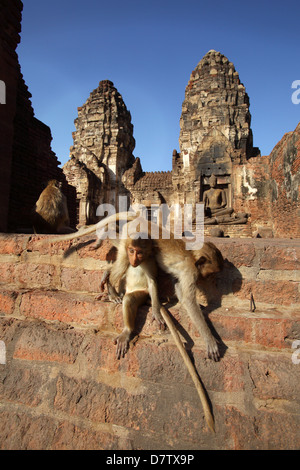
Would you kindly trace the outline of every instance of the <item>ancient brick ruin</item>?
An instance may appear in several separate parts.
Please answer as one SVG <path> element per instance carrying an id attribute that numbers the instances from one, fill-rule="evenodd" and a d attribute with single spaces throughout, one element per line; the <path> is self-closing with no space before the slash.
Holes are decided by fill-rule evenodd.
<path id="1" fill-rule="evenodd" d="M 78 109 L 78 117 L 75 121 L 76 130 L 70 159 L 63 169 L 69 183 L 77 188 L 78 225 L 93 223 L 98 220 L 96 213 L 98 205 L 104 202 L 115 204 L 118 211 L 118 195 L 127 196 L 128 205 L 141 203 L 153 212 L 162 204 L 194 204 L 207 201 L 205 231 L 207 235 L 219 233 L 227 236 L 248 237 L 258 236 L 269 237 L 300 236 L 298 205 L 299 201 L 299 125 L 294 133 L 285 136 L 280 145 L 275 148 L 269 157 L 262 157 L 258 148 L 254 148 L 249 107 L 249 98 L 233 64 L 221 53 L 211 50 L 203 58 L 192 73 L 186 89 L 185 99 L 182 106 L 179 142 L 180 152 L 174 149 L 172 159 L 172 172 L 143 172 L 141 160 L 133 156 L 134 145 L 133 128 L 130 115 L 119 93 L 109 80 L 102 81 L 83 106 Z M 214 199 L 215 208 L 209 207 L 209 199 Z M 209 183 L 214 176 L 214 187 Z"/>
<path id="2" fill-rule="evenodd" d="M 64 171 L 70 184 L 76 188 L 78 204 L 78 225 L 94 223 L 98 220 L 96 216 L 97 207 L 103 203 L 117 204 L 119 195 L 124 195 L 128 193 L 122 183 L 122 175 L 126 169 L 132 166 L 134 159 L 132 152 L 135 146 L 135 141 L 133 137 L 133 128 L 130 114 L 127 109 L 120 94 L 109 80 L 103 80 L 92 93 L 84 105 L 78 109 L 78 117 L 75 121 L 76 130 L 73 134 L 74 144 L 71 148 L 71 157 L 64 167 Z"/>
<path id="3" fill-rule="evenodd" d="M 68 185 L 62 169 L 58 166 L 60 163 L 51 148 L 51 142 L 52 138 L 50 128 L 35 117 L 30 99 L 31 95 L 24 81 L 17 55 L 15 50 L 20 40 L 22 2 L 18 0 L 3 0 L 1 4 L 0 29 L 0 79 L 6 83 L 6 105 L 0 105 L 0 148 L 1 166 L 0 221 L 0 231 L 15 231 L 32 230 L 30 218 L 30 212 L 39 196 L 49 180 L 55 178 L 63 183 L 63 190 L 68 199 L 70 216 L 73 227 L 76 223 L 76 214 L 74 209 L 75 189 Z"/>
<path id="4" fill-rule="evenodd" d="M 28 212 L 41 190 L 41 182 L 54 177 L 63 182 L 74 226 L 97 221 L 96 207 L 103 202 L 116 203 L 119 195 L 126 196 L 128 203 L 141 203 L 149 208 L 166 204 L 206 202 L 205 235 L 224 232 L 226 238 L 206 238 L 218 246 L 225 259 L 224 270 L 203 285 L 206 295 L 199 294 L 198 300 L 221 346 L 222 358 L 216 363 L 205 358 L 204 342 L 179 303 L 169 309 L 209 396 L 216 425 L 215 436 L 208 430 L 198 395 L 169 331 L 161 332 L 151 320 L 151 308 L 143 306 L 138 313 L 135 337 L 125 358 L 117 361 L 113 341 L 123 328 L 121 306 L 96 300 L 101 277 L 117 254 L 108 240 L 94 250 L 94 236 L 71 242 L 50 243 L 47 235 L 0 233 L 0 450 L 35 450 L 159 450 L 173 454 L 179 450 L 213 449 L 218 450 L 299 449 L 300 314 L 299 265 L 300 253 L 299 200 L 300 124 L 277 144 L 269 156 L 262 156 L 253 146 L 248 96 L 233 65 L 220 53 L 209 50 L 191 75 L 182 109 L 179 151 L 173 150 L 171 172 L 144 172 L 139 157 L 134 157 L 134 139 L 130 113 L 111 81 L 102 81 L 79 110 L 70 158 L 62 170 L 51 148 L 51 130 L 34 117 L 29 92 L 23 79 L 15 50 L 19 41 L 22 1 L 2 0 L 0 7 L 0 79 L 6 83 L 6 105 L 0 104 L 0 155 L 1 159 L 0 230 L 5 232 L 29 229 Z M 164 273 L 158 277 L 160 296 L 173 296 L 173 287 Z"/>
<path id="5" fill-rule="evenodd" d="M 30 211 L 48 180 L 54 178 L 63 182 L 63 189 L 67 197 L 71 221 L 74 227 L 93 223 L 99 220 L 97 209 L 101 203 L 111 203 L 118 210 L 119 196 L 126 196 L 128 208 L 131 204 L 142 204 L 154 213 L 161 204 L 174 205 L 205 203 L 205 235 L 222 235 L 234 237 L 300 237 L 299 210 L 299 124 L 294 132 L 286 134 L 269 156 L 261 156 L 258 148 L 253 147 L 249 98 L 234 66 L 222 53 L 211 50 L 205 55 L 192 73 L 186 88 L 180 121 L 179 151 L 173 150 L 171 172 L 144 172 L 139 158 L 133 155 L 135 143 L 131 116 L 120 94 L 111 81 L 103 79 L 78 110 L 69 161 L 61 169 L 57 158 L 51 148 L 51 130 L 35 118 L 28 89 L 23 79 L 15 50 L 19 41 L 22 1 L 3 2 L 1 21 L 1 79 L 6 85 L 6 105 L 0 105 L 1 157 L 3 161 L 0 222 L 2 231 L 27 231 L 31 229 L 29 218 Z"/>

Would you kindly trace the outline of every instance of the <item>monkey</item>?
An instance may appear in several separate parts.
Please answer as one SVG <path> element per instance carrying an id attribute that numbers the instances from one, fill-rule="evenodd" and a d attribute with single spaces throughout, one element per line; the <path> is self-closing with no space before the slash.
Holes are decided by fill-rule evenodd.
<path id="1" fill-rule="evenodd" d="M 207 356 L 215 361 L 220 359 L 219 345 L 216 339 L 213 335 L 204 317 L 196 298 L 197 288 L 197 282 L 200 282 L 221 271 L 224 263 L 223 257 L 219 249 L 212 242 L 205 242 L 200 250 L 186 250 L 185 243 L 182 239 L 176 239 L 171 232 L 168 239 L 161 237 L 152 241 L 156 249 L 155 258 L 158 265 L 162 270 L 172 275 L 175 279 L 175 290 L 178 300 L 189 315 L 192 321 L 201 334 L 206 346 Z M 137 214 L 125 212 L 113 215 L 104 219 L 96 224 L 72 235 L 61 236 L 50 241 L 70 240 L 93 232 L 117 220 L 134 220 Z M 121 257 L 122 262 L 126 259 L 123 253 Z M 152 226 L 152 222 L 147 223 Z"/>
<path id="2" fill-rule="evenodd" d="M 204 242 L 202 248 L 198 250 L 186 250 L 182 239 L 177 239 L 171 238 L 168 240 L 160 239 L 155 241 L 159 247 L 156 256 L 157 265 L 166 272 L 172 275 L 175 279 L 175 293 L 180 303 L 189 315 L 193 323 L 197 328 L 206 344 L 207 356 L 217 362 L 220 357 L 218 342 L 213 335 L 204 317 L 196 298 L 198 285 L 202 281 L 221 271 L 224 263 L 223 257 L 219 249 L 212 242 Z"/>
<path id="3" fill-rule="evenodd" d="M 153 251 L 153 245 L 151 238 L 128 238 L 118 243 L 118 253 L 117 258 L 111 269 L 105 272 L 101 281 L 101 291 L 106 283 L 110 300 L 120 303 L 122 293 L 122 306 L 124 326 L 123 331 L 114 341 L 117 346 L 116 353 L 117 359 L 123 358 L 129 349 L 129 344 L 134 330 L 136 315 L 139 307 L 147 302 L 149 295 L 151 299 L 153 319 L 157 320 L 160 330 L 165 329 L 165 323 L 160 312 L 161 307 L 158 295 L 158 291 L 156 282 L 157 270 L 155 259 L 152 255 Z M 119 292 L 116 291 L 116 287 L 119 283 Z"/>
<path id="4" fill-rule="evenodd" d="M 67 200 L 61 189 L 62 187 L 62 183 L 56 180 L 50 180 L 45 188 L 40 195 L 32 211 L 32 219 L 34 231 L 36 233 L 67 233 L 76 232 L 69 225 L 70 223 L 67 205 Z"/>
<path id="5" fill-rule="evenodd" d="M 123 280 L 125 271 L 125 278 L 126 285 L 122 285 L 121 289 L 125 290 L 125 295 L 123 298 L 123 308 L 124 328 L 122 332 L 114 341 L 117 346 L 116 355 L 118 359 L 124 357 L 129 348 L 129 344 L 134 327 L 136 313 L 139 306 L 143 304 L 147 299 L 148 292 L 152 292 L 151 298 L 152 302 L 153 318 L 158 322 L 160 330 L 164 330 L 168 326 L 177 347 L 180 353 L 196 387 L 198 394 L 202 404 L 205 417 L 207 424 L 211 431 L 215 432 L 214 420 L 204 388 L 191 360 L 165 307 L 161 305 L 158 299 L 157 290 L 155 279 L 157 272 L 157 267 L 155 262 L 153 256 L 155 249 L 149 238 L 144 240 L 140 238 L 134 239 L 129 238 L 120 242 L 113 241 L 114 246 L 119 246 L 119 250 L 117 259 L 110 270 L 105 271 L 101 280 L 101 291 L 107 285 L 110 300 L 121 303 L 120 290 L 118 294 L 111 282 L 115 284 Z M 139 266 L 143 271 L 138 271 Z"/>

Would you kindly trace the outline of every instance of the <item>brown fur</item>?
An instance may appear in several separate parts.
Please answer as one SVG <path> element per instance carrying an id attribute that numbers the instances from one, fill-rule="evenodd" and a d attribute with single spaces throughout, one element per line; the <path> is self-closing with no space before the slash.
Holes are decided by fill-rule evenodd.
<path id="1" fill-rule="evenodd" d="M 170 238 L 166 239 L 161 238 L 152 241 L 156 249 L 156 253 L 155 258 L 160 268 L 169 273 L 176 279 L 176 293 L 179 300 L 189 315 L 202 336 L 206 345 L 207 356 L 217 361 L 220 357 L 218 344 L 211 332 L 207 324 L 196 298 L 197 282 L 209 277 L 209 276 L 219 272 L 223 266 L 223 258 L 221 253 L 214 244 L 205 242 L 200 250 L 186 250 L 185 243 L 182 239 L 175 239 L 173 235 L 169 234 Z M 95 232 L 98 229 L 116 220 L 133 220 L 136 215 L 127 213 L 121 213 L 108 217 L 97 224 L 72 235 L 59 237 L 52 241 L 68 240 Z M 126 263 L 126 258 L 121 248 L 119 264 Z M 154 225 L 149 221 L 149 227 Z"/>
<path id="2" fill-rule="evenodd" d="M 47 187 L 42 192 L 34 207 L 32 216 L 34 231 L 37 233 L 69 233 L 75 231 L 68 226 L 70 224 L 66 198 L 61 189 L 62 184 L 55 180 L 49 181 Z"/>
<path id="3" fill-rule="evenodd" d="M 158 248 L 156 258 L 159 267 L 173 276 L 176 280 L 175 288 L 178 299 L 191 318 L 193 322 L 201 334 L 205 342 L 208 356 L 216 361 L 220 358 L 218 345 L 207 324 L 196 298 L 197 286 L 197 282 L 221 271 L 223 264 L 223 258 L 221 253 L 215 245 L 211 243 L 204 243 L 200 250 L 186 250 L 184 240 L 171 239 L 167 240 L 160 239 L 154 241 Z"/>
<path id="4" fill-rule="evenodd" d="M 109 299 L 118 303 L 122 300 L 124 328 L 122 332 L 114 341 L 117 346 L 117 358 L 124 357 L 128 349 L 131 336 L 134 330 L 136 314 L 139 307 L 146 302 L 150 295 L 151 300 L 153 317 L 158 323 L 161 329 L 165 328 L 165 324 L 161 314 L 156 281 L 157 269 L 154 256 L 151 256 L 153 248 L 151 239 L 134 239 L 128 238 L 119 242 L 117 259 L 109 272 L 105 272 L 101 282 L 101 289 L 103 289 L 105 284 L 107 285 Z M 141 263 L 136 268 L 130 265 L 127 253 L 128 246 L 139 248 L 142 250 L 143 256 Z"/>

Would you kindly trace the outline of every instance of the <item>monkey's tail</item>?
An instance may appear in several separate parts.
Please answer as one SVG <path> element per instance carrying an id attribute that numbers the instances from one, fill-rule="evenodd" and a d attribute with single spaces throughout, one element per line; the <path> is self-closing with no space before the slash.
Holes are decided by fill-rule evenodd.
<path id="1" fill-rule="evenodd" d="M 129 221 L 136 217 L 135 213 L 127 212 L 122 212 L 120 213 L 114 214 L 110 216 L 105 218 L 96 224 L 90 226 L 84 229 L 80 229 L 76 232 L 72 234 L 63 235 L 59 235 L 54 238 L 47 239 L 51 243 L 52 243 L 70 240 L 94 233 L 98 230 L 102 229 L 107 225 L 120 220 L 125 220 Z"/>
<path id="2" fill-rule="evenodd" d="M 180 352 L 187 367 L 195 385 L 202 404 L 206 421 L 208 426 L 213 433 L 215 433 L 215 428 L 214 421 L 207 398 L 206 394 L 197 374 L 189 356 L 186 350 L 183 345 L 175 326 L 172 321 L 166 309 L 162 306 L 160 310 L 163 317 L 171 333 Z"/>

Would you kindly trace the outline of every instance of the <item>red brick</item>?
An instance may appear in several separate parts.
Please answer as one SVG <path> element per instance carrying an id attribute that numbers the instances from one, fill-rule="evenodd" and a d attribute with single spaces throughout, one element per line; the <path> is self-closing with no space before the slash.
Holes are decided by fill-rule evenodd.
<path id="1" fill-rule="evenodd" d="M 55 280 L 54 276 L 56 272 L 55 266 L 45 264 L 17 263 L 8 263 L 0 263 L 0 273 L 1 283 L 7 285 L 17 286 L 21 288 L 31 288 L 35 287 L 44 288 L 48 288 L 55 287 Z"/>
<path id="2" fill-rule="evenodd" d="M 34 323 L 33 325 L 28 325 L 23 331 L 15 347 L 14 358 L 32 361 L 52 361 L 70 363 L 70 364 L 74 363 L 78 355 L 81 344 L 83 340 L 84 334 L 67 328 L 63 329 L 59 327 L 50 326 L 44 323 L 38 324 Z"/>
<path id="3" fill-rule="evenodd" d="M 53 435 L 57 426 L 56 420 L 50 417 L 45 416 L 45 414 L 38 416 L 33 416 L 20 411 L 16 412 L 16 408 L 11 410 L 1 410 L 0 415 L 1 422 L 0 431 L 0 450 L 46 450 L 51 448 L 52 438 Z"/>
<path id="4" fill-rule="evenodd" d="M 68 421 L 64 421 L 56 427 L 51 448 L 53 450 L 119 450 L 130 450 L 132 447 L 129 439 L 124 438 L 120 438 L 112 433 L 95 430 L 76 424 L 71 423 Z"/>
<path id="5" fill-rule="evenodd" d="M 50 292 L 34 291 L 23 294 L 19 312 L 26 317 L 37 318 L 45 320 L 56 320 L 68 323 L 74 323 L 94 325 L 100 327 L 107 324 L 107 314 L 108 304 L 93 300 L 90 296 L 80 295 L 76 295 L 60 292 Z"/>
<path id="6" fill-rule="evenodd" d="M 289 332 L 295 323 L 291 320 L 287 319 L 273 318 L 274 319 L 266 318 L 260 319 L 255 319 L 254 323 L 253 340 L 254 343 L 273 348 L 289 348 L 290 346 L 286 341 Z M 300 324 L 300 320 L 296 323 Z"/>
<path id="7" fill-rule="evenodd" d="M 30 288 L 34 287 L 43 288 L 54 288 L 55 286 L 54 278 L 56 271 L 55 266 L 44 264 L 21 263 L 16 266 L 15 274 L 16 280 L 20 286 Z"/>
<path id="8" fill-rule="evenodd" d="M 63 290 L 70 292 L 86 292 L 99 293 L 100 289 L 100 283 L 102 275 L 101 271 L 90 270 L 86 270 L 81 268 L 73 268 L 63 267 L 60 274 L 62 291 Z"/>
<path id="9" fill-rule="evenodd" d="M 245 300 L 250 301 L 250 294 L 252 293 L 256 303 L 263 302 L 274 305 L 274 304 L 281 305 L 294 305 L 300 302 L 300 296 L 297 282 L 281 281 L 252 281 L 243 279 L 240 288 L 235 293 L 236 296 Z"/>
<path id="10" fill-rule="evenodd" d="M 8 351 L 8 345 L 14 342 L 16 335 L 18 335 L 18 331 L 22 322 L 21 320 L 18 320 L 14 318 L 8 317 L 1 317 L 0 315 L 0 340 L 4 342 L 7 348 L 7 353 Z"/>
<path id="11" fill-rule="evenodd" d="M 56 383 L 56 391 L 54 403 L 54 409 L 62 411 L 70 415 L 79 416 L 90 419 L 96 422 L 109 422 L 109 410 L 113 408 L 118 391 L 113 390 L 112 387 L 102 383 L 98 383 L 93 380 L 86 380 L 78 378 L 73 378 L 60 374 Z M 120 407 L 123 401 L 118 401 L 115 403 L 120 403 Z"/>
<path id="12" fill-rule="evenodd" d="M 72 245 L 71 241 L 50 242 L 50 238 L 55 239 L 56 235 L 32 235 L 32 236 L 26 247 L 28 252 L 39 252 L 40 255 L 53 255 L 58 254 L 63 256 L 64 252 L 68 250 Z"/>
<path id="13" fill-rule="evenodd" d="M 253 416 L 249 416 L 245 411 L 241 411 L 236 407 L 232 405 L 228 405 L 219 410 L 219 418 L 217 422 L 221 428 L 226 430 L 226 438 L 227 444 L 225 448 L 229 450 L 254 450 L 258 448 L 259 444 L 256 436 Z"/>
<path id="14" fill-rule="evenodd" d="M 246 266 L 250 267 L 253 266 L 256 254 L 256 250 L 253 241 L 245 240 L 242 241 L 238 240 L 232 240 L 230 244 L 226 241 L 212 240 L 218 247 L 221 250 L 223 257 L 233 264 L 237 268 L 242 266 Z"/>
<path id="15" fill-rule="evenodd" d="M 281 409 L 276 410 L 276 399 L 275 401 L 262 405 L 255 419 L 255 427 L 257 431 L 257 449 L 262 450 L 299 450 L 299 445 L 300 441 L 299 436 L 299 430 L 300 424 L 299 413 L 288 413 Z"/>
<path id="16" fill-rule="evenodd" d="M 4 288 L 8 285 L 16 283 L 15 282 L 15 263 L 0 263 L 0 279 L 1 285 L 5 287 Z"/>
<path id="17" fill-rule="evenodd" d="M 0 234 L 0 254 L 5 254 L 20 255 L 26 245 L 27 241 L 29 238 L 29 236 L 12 234 Z"/>
<path id="18" fill-rule="evenodd" d="M 254 387 L 253 392 L 254 396 L 263 399 L 283 399 L 293 401 L 299 401 L 300 366 L 293 363 L 292 358 L 293 349 L 291 351 L 290 356 L 277 355 L 265 353 L 253 353 L 249 361 L 249 371 Z"/>
<path id="19" fill-rule="evenodd" d="M 100 247 L 96 249 L 94 247 L 98 241 L 97 236 L 82 237 L 86 240 L 86 244 L 82 243 L 83 246 L 77 250 L 78 255 L 80 258 L 84 258 L 89 257 L 97 259 L 100 261 L 115 261 L 117 252 L 116 248 L 112 244 L 109 240 L 103 240 Z M 92 239 L 94 241 L 91 243 Z"/>
<path id="20" fill-rule="evenodd" d="M 229 311 L 227 315 L 218 312 L 210 314 L 210 318 L 218 334 L 224 342 L 231 341 L 244 342 L 248 344 L 258 344 L 262 346 L 273 348 L 290 348 L 293 340 L 298 337 L 300 329 L 300 317 L 282 318 L 280 311 L 270 312 L 263 312 L 251 314 L 236 315 Z"/>
<path id="21" fill-rule="evenodd" d="M 117 336 L 117 332 L 115 335 L 106 337 L 98 333 L 91 336 L 83 351 L 84 363 L 87 370 L 98 370 L 112 374 L 116 373 L 122 370 L 122 373 L 126 373 L 128 365 L 131 361 L 131 354 L 127 352 L 127 359 L 121 361 L 116 359 L 116 347 L 113 343 L 113 339 Z"/>
<path id="22" fill-rule="evenodd" d="M 275 246 L 266 247 L 261 259 L 261 269 L 282 270 L 300 270 L 300 247 L 288 246 L 289 242 L 287 239 L 287 246 L 284 247 L 280 246 L 279 247 Z"/>
<path id="23" fill-rule="evenodd" d="M 10 315 L 13 313 L 17 296 L 17 292 L 11 291 L 0 291 L 0 313 L 3 314 Z"/>
<path id="24" fill-rule="evenodd" d="M 229 310 L 227 315 L 225 314 L 216 313 L 212 312 L 209 319 L 213 322 L 214 327 L 223 341 L 235 341 L 252 342 L 252 324 L 251 319 L 245 316 L 239 315 L 240 316 L 235 315 Z"/>
<path id="25" fill-rule="evenodd" d="M 206 359 L 206 352 L 201 350 L 201 354 L 197 349 L 192 351 L 193 355 L 194 355 L 196 368 L 203 383 L 207 390 L 211 390 L 223 392 L 242 392 L 245 388 L 245 365 L 238 355 L 227 351 L 220 361 L 216 363 L 210 359 Z"/>
<path id="26" fill-rule="evenodd" d="M 7 400 L 14 403 L 25 404 L 31 407 L 37 407 L 43 400 L 43 391 L 42 384 L 45 383 L 45 375 L 41 372 L 31 367 L 28 368 L 20 367 L 14 364 L 12 367 L 11 365 L 4 381 L 0 381 L 0 397 L 2 402 Z"/>

